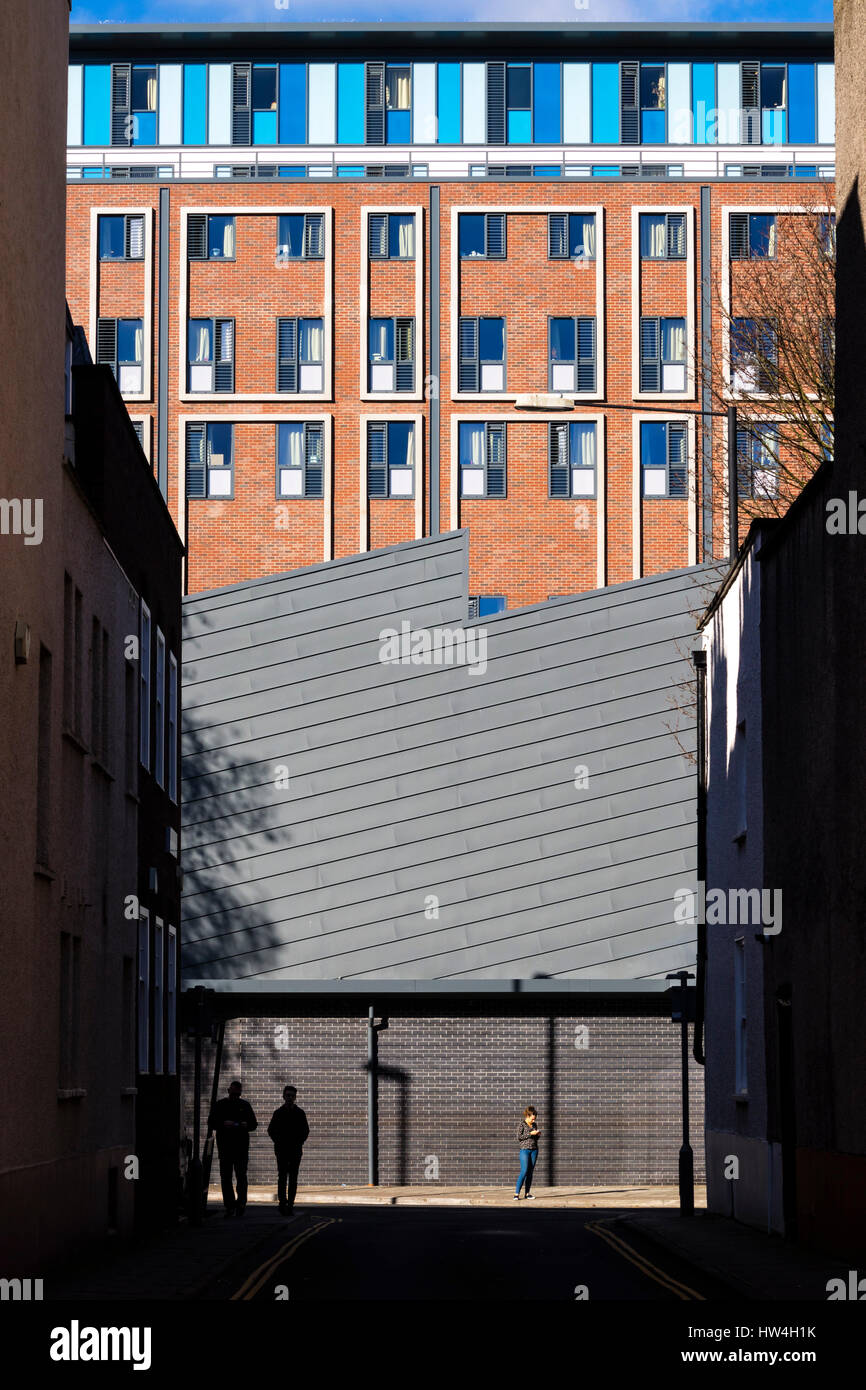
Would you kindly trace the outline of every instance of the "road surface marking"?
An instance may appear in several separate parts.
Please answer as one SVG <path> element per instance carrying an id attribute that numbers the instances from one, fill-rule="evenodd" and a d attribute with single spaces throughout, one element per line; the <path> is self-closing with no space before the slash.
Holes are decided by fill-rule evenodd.
<path id="1" fill-rule="evenodd" d="M 703 1295 L 678 1281 L 651 1263 L 646 1257 L 641 1255 L 619 1235 L 602 1228 L 608 1222 L 593 1222 L 586 1225 L 584 1229 L 606 1241 L 611 1247 L 637 1267 L 640 1271 L 666 1288 L 683 1301 L 695 1300 L 706 1301 Z"/>

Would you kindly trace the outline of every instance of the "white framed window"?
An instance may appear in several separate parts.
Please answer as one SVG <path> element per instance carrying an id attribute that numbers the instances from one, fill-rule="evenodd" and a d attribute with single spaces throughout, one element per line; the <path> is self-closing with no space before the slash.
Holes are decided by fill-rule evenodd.
<path id="1" fill-rule="evenodd" d="M 156 677 L 155 700 L 155 760 L 154 773 L 157 783 L 162 788 L 165 783 L 165 637 L 157 626 L 156 635 Z"/>
<path id="2" fill-rule="evenodd" d="M 153 1072 L 159 1074 L 164 1070 L 164 1029 L 163 1000 L 164 946 L 164 935 L 162 918 L 156 917 L 154 923 L 152 993 L 153 1027 Z"/>
<path id="3" fill-rule="evenodd" d="M 176 984 L 177 962 L 177 937 L 176 928 L 168 926 L 167 974 L 166 983 L 166 1028 L 167 1042 L 166 1071 L 170 1074 L 175 1074 L 177 1069 L 177 1000 Z"/>
<path id="4" fill-rule="evenodd" d="M 137 1001 L 138 1010 L 137 1051 L 138 1072 L 143 1073 L 149 1072 L 150 1012 L 150 918 L 147 908 L 140 908 L 138 928 L 138 978 Z"/>
<path id="5" fill-rule="evenodd" d="M 140 668 L 139 689 L 139 758 L 143 766 L 149 771 L 151 765 L 151 614 L 146 602 L 141 600 L 139 664 Z"/>
<path id="6" fill-rule="evenodd" d="M 167 783 L 169 796 L 173 803 L 177 803 L 178 709 L 178 666 L 177 659 L 173 653 L 169 653 L 168 719 L 168 733 L 167 754 L 168 758 Z"/>

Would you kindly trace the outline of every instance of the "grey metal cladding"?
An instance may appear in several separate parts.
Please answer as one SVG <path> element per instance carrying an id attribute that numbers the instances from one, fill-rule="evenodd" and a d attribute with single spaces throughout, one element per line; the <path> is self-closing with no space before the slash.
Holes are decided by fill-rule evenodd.
<path id="1" fill-rule="evenodd" d="M 717 566 L 698 566 L 467 623 L 468 539 L 458 531 L 190 597 L 184 601 L 183 772 L 183 961 L 186 980 L 281 982 L 353 980 L 505 980 L 544 974 L 560 980 L 653 979 L 694 963 L 693 927 L 674 921 L 674 891 L 693 881 L 695 871 L 694 724 L 676 687 L 688 694 L 697 616 L 720 576 Z M 466 665 L 387 664 L 379 659 L 383 632 L 404 624 L 486 637 L 486 670 L 471 675 Z"/>

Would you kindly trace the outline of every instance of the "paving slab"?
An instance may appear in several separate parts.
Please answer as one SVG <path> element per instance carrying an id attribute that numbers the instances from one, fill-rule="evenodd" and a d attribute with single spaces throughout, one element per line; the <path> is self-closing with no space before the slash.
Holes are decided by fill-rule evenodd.
<path id="1" fill-rule="evenodd" d="M 431 1184 L 404 1186 L 299 1186 L 296 1201 L 298 1207 L 346 1205 L 409 1206 L 513 1206 L 513 1186 L 466 1187 Z M 544 1187 L 534 1183 L 533 1190 L 537 1207 L 576 1208 L 663 1208 L 678 1207 L 679 1199 L 677 1185 L 612 1185 Z M 248 1188 L 248 1202 L 276 1206 L 276 1192 L 273 1186 L 258 1185 Z M 705 1187 L 696 1187 L 695 1204 L 703 1208 L 706 1201 Z M 209 1202 L 218 1206 L 221 1201 L 219 1186 L 211 1186 Z"/>

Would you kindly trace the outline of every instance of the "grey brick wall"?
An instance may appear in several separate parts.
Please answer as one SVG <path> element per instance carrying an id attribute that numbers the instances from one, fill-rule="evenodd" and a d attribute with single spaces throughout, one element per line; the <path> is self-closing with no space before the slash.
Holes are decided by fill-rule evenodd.
<path id="1" fill-rule="evenodd" d="M 679 1029 L 665 1018 L 605 1017 L 577 1018 L 395 1018 L 379 1038 L 379 1064 L 401 1074 L 379 1080 L 380 1183 L 423 1183 L 437 1167 L 441 1184 L 498 1185 L 514 1182 L 518 1163 L 515 1130 L 525 1104 L 536 1104 L 543 1133 L 536 1175 L 537 1184 L 676 1183 L 681 1120 Z M 301 1183 L 362 1184 L 367 1181 L 366 1094 L 366 1019 L 322 1018 L 237 1020 L 227 1025 L 219 1093 L 238 1075 L 260 1123 L 251 1143 L 250 1181 L 275 1182 L 274 1150 L 264 1131 L 286 1083 L 296 1085 L 311 1128 L 301 1172 Z M 697 1179 L 703 1181 L 703 1069 L 690 1063 L 692 1142 Z M 192 1053 L 189 1044 L 185 1061 L 185 1118 L 189 1134 L 192 1129 Z M 209 1096 L 214 1048 L 205 1046 L 203 1091 Z M 588 1029 L 588 1047 L 575 1047 L 579 1026 Z"/>

